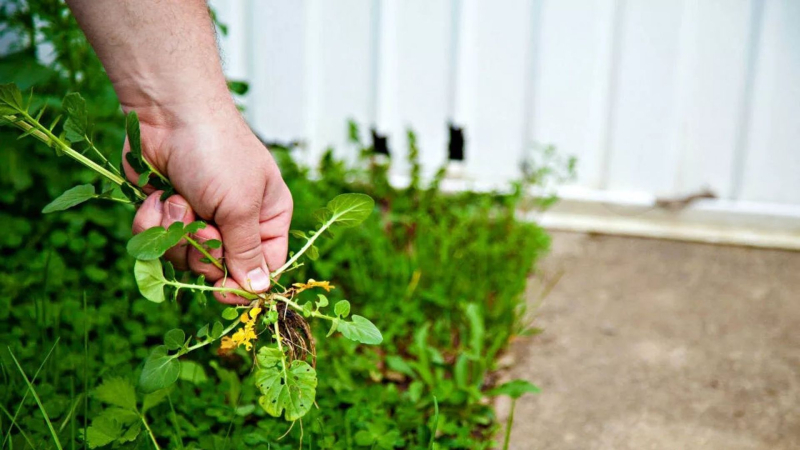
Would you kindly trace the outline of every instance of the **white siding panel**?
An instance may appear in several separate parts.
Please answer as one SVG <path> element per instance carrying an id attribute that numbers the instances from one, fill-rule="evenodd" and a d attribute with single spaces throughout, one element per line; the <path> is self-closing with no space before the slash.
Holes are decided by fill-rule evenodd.
<path id="1" fill-rule="evenodd" d="M 535 5 L 531 0 L 516 0 L 496 3 L 476 2 L 468 6 L 475 9 L 469 12 L 467 17 L 474 21 L 465 29 L 471 36 L 463 36 L 464 52 L 471 52 L 475 56 L 468 62 L 473 66 L 462 69 L 473 71 L 468 85 L 458 92 L 458 96 L 472 97 L 471 101 L 461 100 L 456 103 L 473 108 L 459 125 L 465 126 L 466 147 L 465 151 L 466 167 L 470 176 L 484 180 L 497 181 L 519 177 L 519 167 L 524 146 L 526 125 L 526 98 L 532 46 L 532 17 Z"/>
<path id="2" fill-rule="evenodd" d="M 614 62 L 613 47 L 614 41 L 616 2 L 605 0 L 589 1 L 581 0 L 545 1 L 540 18 L 540 42 L 533 99 L 530 144 L 544 145 L 553 144 L 562 152 L 578 157 L 580 166 L 578 183 L 598 188 L 602 181 L 602 171 L 607 141 L 610 86 Z"/>
<path id="3" fill-rule="evenodd" d="M 255 2 L 231 2 L 248 4 L 246 21 L 250 34 L 248 45 L 248 55 L 250 90 L 250 98 L 255 99 L 247 104 L 246 115 L 254 129 L 267 139 L 289 141 L 305 138 L 306 132 L 305 126 L 306 72 L 304 57 L 304 29 L 305 23 L 304 10 L 309 2 L 283 2 L 272 0 L 266 1 L 262 0 Z"/>
<path id="4" fill-rule="evenodd" d="M 677 168 L 678 156 L 672 143 L 675 117 L 676 79 L 683 3 L 672 0 L 626 1 L 620 31 L 620 43 L 619 66 L 617 70 L 615 107 L 612 118 L 608 173 L 604 187 L 616 190 L 654 192 L 658 194 L 669 194 L 673 188 L 674 172 Z"/>
<path id="5" fill-rule="evenodd" d="M 739 136 L 738 128 L 745 103 L 745 80 L 748 62 L 748 42 L 750 30 L 751 0 L 712 0 L 689 4 L 684 22 L 682 43 L 681 72 L 678 79 L 680 104 L 677 112 L 675 144 L 682 158 L 675 172 L 675 193 L 686 194 L 709 188 L 719 196 L 726 197 L 733 187 L 734 156 Z"/>
<path id="6" fill-rule="evenodd" d="M 800 204 L 800 81 L 800 2 L 793 0 L 771 0 L 765 2 L 764 23 L 762 27 L 753 97 L 751 126 L 748 132 L 747 155 L 745 161 L 741 199 L 760 202 L 772 202 Z"/>

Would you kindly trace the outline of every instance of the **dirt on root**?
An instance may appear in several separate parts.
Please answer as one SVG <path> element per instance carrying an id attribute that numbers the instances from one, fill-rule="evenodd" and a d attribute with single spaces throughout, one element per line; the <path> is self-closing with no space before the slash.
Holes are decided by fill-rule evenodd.
<path id="1" fill-rule="evenodd" d="M 658 240 L 554 232 L 553 250 L 541 267 L 540 275 L 531 280 L 530 303 L 536 305 L 543 285 L 561 275 L 559 281 L 537 310 L 535 325 L 545 329 L 542 334 L 516 341 L 509 356 L 514 362 L 506 378 L 525 378 L 541 386 L 543 393 L 518 400 L 511 449 L 709 449 L 732 450 L 800 448 L 800 253 Z M 498 405 L 501 420 L 505 420 L 510 402 L 502 399 Z"/>

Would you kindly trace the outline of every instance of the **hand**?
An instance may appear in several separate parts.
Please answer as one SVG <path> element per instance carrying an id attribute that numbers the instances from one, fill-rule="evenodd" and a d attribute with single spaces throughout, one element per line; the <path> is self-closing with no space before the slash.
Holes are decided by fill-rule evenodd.
<path id="1" fill-rule="evenodd" d="M 199 119 L 195 114 L 190 121 L 173 120 L 165 121 L 139 110 L 143 155 L 155 168 L 170 180 L 178 194 L 161 201 L 161 193 L 148 186 L 144 189 L 149 195 L 137 212 L 133 222 L 134 235 L 154 226 L 166 227 L 177 221 L 189 223 L 199 218 L 210 223 L 194 235 L 200 242 L 219 238 L 223 243 L 223 248 L 211 250 L 212 256 L 223 261 L 229 272 L 227 280 L 223 280 L 223 272 L 212 264 L 201 262 L 203 255 L 193 247 L 182 243 L 168 251 L 165 257 L 181 270 L 189 269 L 220 286 L 224 282 L 226 287 L 242 289 L 257 293 L 267 290 L 270 284 L 269 272 L 280 267 L 286 261 L 288 234 L 293 208 L 291 195 L 271 154 L 250 130 L 237 111 L 210 114 L 208 120 Z M 215 298 L 224 303 L 245 303 L 244 299 L 234 295 L 215 292 Z M 136 182 L 138 175 L 125 161 L 124 168 L 129 180 Z M 127 140 L 122 153 L 130 152 Z"/>

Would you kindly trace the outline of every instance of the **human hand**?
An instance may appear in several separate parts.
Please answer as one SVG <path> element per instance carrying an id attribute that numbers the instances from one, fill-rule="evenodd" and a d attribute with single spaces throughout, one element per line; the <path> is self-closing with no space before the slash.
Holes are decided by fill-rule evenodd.
<path id="1" fill-rule="evenodd" d="M 288 233 L 293 207 L 291 195 L 272 156 L 235 110 L 226 112 L 218 111 L 205 120 L 194 114 L 190 120 L 164 120 L 158 115 L 146 110 L 139 113 L 143 155 L 156 169 L 170 180 L 177 193 L 161 202 L 161 193 L 150 186 L 145 187 L 148 197 L 137 212 L 133 222 L 134 235 L 154 226 L 167 227 L 177 221 L 188 223 L 200 218 L 210 223 L 207 227 L 198 231 L 194 236 L 201 241 L 216 239 L 223 241 L 223 248 L 210 250 L 211 255 L 223 261 L 229 272 L 226 280 L 223 271 L 211 264 L 201 262 L 203 255 L 195 248 L 182 243 L 168 251 L 165 256 L 179 270 L 191 270 L 220 286 L 224 282 L 226 287 L 244 289 L 255 293 L 266 291 L 270 283 L 269 273 L 285 263 L 288 244 Z M 244 303 L 244 299 L 235 295 L 215 293 L 215 298 L 224 303 Z M 138 176 L 123 157 L 125 173 L 129 180 L 136 182 Z M 130 152 L 127 139 L 122 153 Z"/>

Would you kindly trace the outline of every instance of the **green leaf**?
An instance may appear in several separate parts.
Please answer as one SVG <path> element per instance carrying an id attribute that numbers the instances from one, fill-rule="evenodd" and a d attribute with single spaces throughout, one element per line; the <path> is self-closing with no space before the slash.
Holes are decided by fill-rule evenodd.
<path id="1" fill-rule="evenodd" d="M 207 382 L 208 378 L 202 366 L 198 362 L 186 360 L 182 362 L 180 368 L 179 379 L 196 384 L 201 384 Z"/>
<path id="2" fill-rule="evenodd" d="M 170 350 L 176 350 L 180 348 L 184 345 L 185 339 L 185 332 L 181 329 L 172 329 L 167 332 L 164 337 L 164 345 Z"/>
<path id="3" fill-rule="evenodd" d="M 223 243 L 219 240 L 215 239 L 212 239 L 204 242 L 207 248 L 212 249 L 217 249 L 221 247 Z"/>
<path id="4" fill-rule="evenodd" d="M 258 363 L 259 367 L 264 368 L 269 368 L 281 363 L 283 355 L 281 351 L 277 348 L 264 346 L 259 349 L 256 356 Z"/>
<path id="5" fill-rule="evenodd" d="M 275 323 L 278 319 L 278 312 L 270 309 L 264 317 L 266 324 L 270 325 Z"/>
<path id="6" fill-rule="evenodd" d="M 303 315 L 306 317 L 310 317 L 313 311 L 314 311 L 314 307 L 312 302 L 307 302 L 302 305 Z"/>
<path id="7" fill-rule="evenodd" d="M 103 402 L 129 410 L 136 410 L 136 402 L 135 389 L 131 382 L 126 379 L 117 377 L 113 377 L 104 380 L 102 384 L 95 388 L 94 394 L 96 398 Z"/>
<path id="8" fill-rule="evenodd" d="M 134 274 L 139 290 L 143 297 L 156 303 L 164 302 L 165 298 L 164 293 L 164 287 L 166 284 L 166 280 L 163 276 L 161 262 L 157 259 L 148 261 L 136 260 L 134 267 Z"/>
<path id="9" fill-rule="evenodd" d="M 326 296 L 322 294 L 318 294 L 318 300 L 316 303 L 317 308 L 321 308 L 325 307 L 329 305 L 329 302 Z"/>
<path id="10" fill-rule="evenodd" d="M 342 333 L 345 337 L 351 340 L 370 345 L 376 345 L 382 343 L 382 335 L 375 325 L 367 319 L 358 315 L 352 315 L 352 322 L 341 321 L 338 326 L 338 331 Z"/>
<path id="11" fill-rule="evenodd" d="M 143 187 L 147 185 L 151 176 L 152 172 L 148 170 L 146 170 L 140 174 L 136 183 L 138 187 Z"/>
<path id="12" fill-rule="evenodd" d="M 337 227 L 342 228 L 347 228 L 357 226 L 362 222 L 370 215 L 374 208 L 374 201 L 369 195 L 354 193 L 338 195 L 327 204 L 325 218 L 325 222 L 330 222 Z"/>
<path id="13" fill-rule="evenodd" d="M 350 311 L 350 305 L 349 301 L 345 300 L 340 300 L 335 304 L 334 308 L 334 312 L 338 317 L 345 318 L 349 315 Z"/>
<path id="14" fill-rule="evenodd" d="M 130 149 L 130 154 L 139 162 L 143 162 L 140 130 L 140 125 L 137 113 L 135 111 L 131 111 L 126 117 L 126 133 L 128 138 Z"/>
<path id="15" fill-rule="evenodd" d="M 207 224 L 205 222 L 201 221 L 195 221 L 185 226 L 185 227 L 183 231 L 184 234 L 193 234 L 202 229 L 206 228 Z"/>
<path id="16" fill-rule="evenodd" d="M 24 111 L 24 108 L 21 93 L 16 85 L 12 83 L 0 84 L 0 114 L 13 114 Z"/>
<path id="17" fill-rule="evenodd" d="M 212 327 L 210 337 L 215 340 L 220 338 L 221 337 L 224 330 L 224 328 L 222 323 L 218 321 L 216 321 Z"/>
<path id="18" fill-rule="evenodd" d="M 62 102 L 62 107 L 68 116 L 64 124 L 63 128 L 66 134 L 66 138 L 71 142 L 79 142 L 83 140 L 88 133 L 88 117 L 85 100 L 77 93 L 69 93 L 64 98 Z"/>
<path id="19" fill-rule="evenodd" d="M 46 213 L 45 214 L 68 209 L 82 203 L 95 197 L 96 193 L 94 186 L 90 184 L 85 184 L 83 185 L 76 186 L 66 191 L 43 208 L 42 213 Z"/>
<path id="20" fill-rule="evenodd" d="M 145 395 L 143 399 L 142 409 L 141 413 L 144 414 L 149 410 L 156 406 L 165 400 L 169 394 L 170 389 L 161 389 L 154 392 Z M 180 365 L 183 367 L 184 363 Z"/>
<path id="21" fill-rule="evenodd" d="M 226 320 L 233 320 L 239 317 L 239 314 L 236 308 L 232 307 L 228 307 L 223 310 L 222 314 L 222 318 Z"/>
<path id="22" fill-rule="evenodd" d="M 292 236 L 299 239 L 308 239 L 308 237 L 305 232 L 304 232 L 300 230 L 290 230 L 289 232 L 291 236 Z"/>
<path id="23" fill-rule="evenodd" d="M 206 324 L 200 328 L 196 333 L 196 337 L 198 338 L 202 338 L 208 335 L 209 329 L 209 324 Z"/>
<path id="24" fill-rule="evenodd" d="M 177 244 L 183 239 L 184 233 L 184 228 L 182 222 L 174 222 L 167 230 L 160 226 L 151 228 L 140 233 L 134 236 L 128 241 L 127 250 L 130 255 L 140 260 L 154 260 L 164 255 L 165 252 Z"/>
<path id="25" fill-rule="evenodd" d="M 326 333 L 326 338 L 329 337 L 337 330 L 340 319 L 337 318 L 331 321 L 331 326 L 327 334 Z"/>
<path id="26" fill-rule="evenodd" d="M 310 260 L 315 261 L 319 258 L 319 250 L 317 246 L 313 245 L 306 250 L 306 255 Z"/>
<path id="27" fill-rule="evenodd" d="M 316 372 L 306 361 L 294 360 L 288 370 L 288 378 L 284 379 L 282 367 L 278 365 L 268 368 L 257 369 L 255 377 L 256 383 L 263 395 L 259 398 L 259 403 L 266 412 L 274 417 L 280 417 L 283 412 L 286 421 L 294 421 L 304 416 L 314 404 L 317 382 Z"/>
<path id="28" fill-rule="evenodd" d="M 92 425 L 87 428 L 84 437 L 84 439 L 90 448 L 95 448 L 104 446 L 113 442 L 122 436 L 122 426 L 118 421 L 102 415 L 92 420 Z"/>
<path id="29" fill-rule="evenodd" d="M 539 388 L 526 380 L 517 379 L 505 383 L 487 392 L 487 394 L 491 396 L 506 395 L 514 399 L 518 399 L 527 393 L 538 393 L 542 391 Z"/>
<path id="30" fill-rule="evenodd" d="M 139 381 L 139 388 L 146 393 L 150 393 L 169 386 L 176 381 L 180 373 L 180 364 L 178 360 L 168 355 L 167 348 L 163 345 L 155 348 L 146 361 L 142 370 Z"/>

